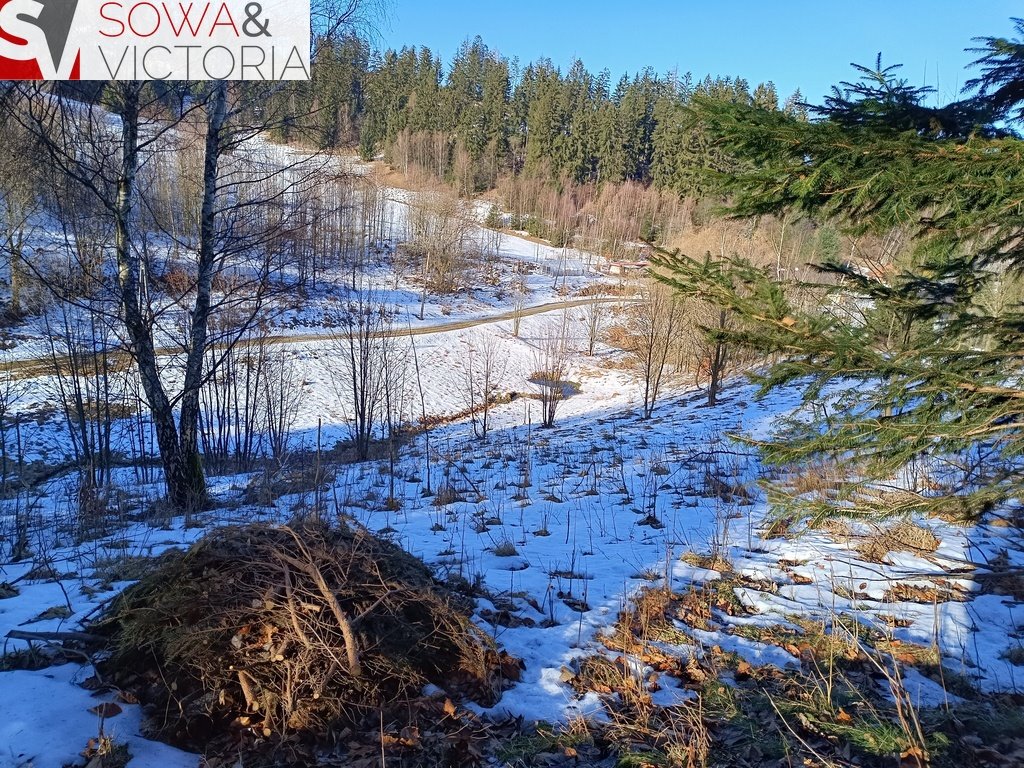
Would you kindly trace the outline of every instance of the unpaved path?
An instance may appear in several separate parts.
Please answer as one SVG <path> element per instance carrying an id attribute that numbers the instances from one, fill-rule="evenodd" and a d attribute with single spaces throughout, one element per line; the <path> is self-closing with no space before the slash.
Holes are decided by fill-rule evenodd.
<path id="1" fill-rule="evenodd" d="M 581 307 L 593 303 L 609 304 L 614 303 L 632 303 L 638 300 L 633 297 L 591 297 L 558 302 L 553 302 L 495 314 L 469 318 L 445 323 L 397 328 L 379 335 L 385 335 L 396 338 L 436 334 L 463 330 L 515 319 L 517 315 L 522 318 Z M 50 357 L 6 361 L 0 364 L 0 371 L 10 372 L 21 380 L 50 375 L 54 372 L 55 360 Z M 324 342 L 331 338 L 332 331 L 326 330 L 318 333 L 288 334 L 275 334 L 257 339 L 239 341 L 235 347 L 245 347 L 258 344 L 285 345 Z M 163 347 L 156 350 L 157 356 L 164 357 L 184 354 L 180 347 Z M 114 354 L 125 359 L 107 363 L 114 366 L 122 362 L 127 363 L 129 356 L 127 352 L 121 351 Z M 55 362 L 63 368 L 70 368 L 70 362 L 67 358 L 58 357 Z M 87 370 L 92 367 L 86 362 L 83 369 Z M 334 334 L 343 333 L 335 328 Z"/>

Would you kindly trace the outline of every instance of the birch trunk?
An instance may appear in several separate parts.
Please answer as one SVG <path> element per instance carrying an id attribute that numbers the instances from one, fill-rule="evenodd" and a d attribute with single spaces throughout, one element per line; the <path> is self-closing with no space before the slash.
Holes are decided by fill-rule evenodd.
<path id="1" fill-rule="evenodd" d="M 216 211 L 219 163 L 223 148 L 227 108 L 226 82 L 220 81 L 214 85 L 207 111 L 207 133 L 205 143 L 203 181 L 203 197 L 200 218 L 200 232 L 195 306 L 191 313 L 191 329 L 181 401 L 180 424 L 180 450 L 186 471 L 184 492 L 191 505 L 200 506 L 206 503 L 207 495 L 205 479 L 199 447 L 198 430 L 201 391 L 204 379 L 204 359 L 208 338 L 212 288 L 217 266 L 217 230 Z"/>

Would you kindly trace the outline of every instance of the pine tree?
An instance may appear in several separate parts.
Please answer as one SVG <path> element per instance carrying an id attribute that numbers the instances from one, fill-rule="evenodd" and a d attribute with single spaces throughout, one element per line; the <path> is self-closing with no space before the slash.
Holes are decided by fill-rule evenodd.
<path id="1" fill-rule="evenodd" d="M 982 46 L 969 50 L 983 55 L 974 63 L 984 74 L 967 82 L 967 88 L 978 91 L 1000 117 L 1011 117 L 1017 121 L 1024 120 L 1024 54 L 1024 41 L 1017 39 L 983 37 L 975 40 Z M 1024 19 L 1014 18 L 1014 25 L 1017 33 L 1024 36 Z"/>
<path id="2" fill-rule="evenodd" d="M 776 88 L 773 82 L 769 81 L 766 83 L 760 83 L 755 89 L 752 95 L 752 102 L 755 107 L 768 110 L 774 110 L 778 109 L 778 96 Z"/>
<path id="3" fill-rule="evenodd" d="M 750 98 L 743 81 L 726 78 L 712 79 L 709 75 L 691 90 L 687 87 L 674 100 L 655 102 L 657 115 L 653 121 L 651 171 L 653 182 L 660 187 L 671 189 L 682 195 L 704 195 L 710 192 L 709 173 L 732 173 L 734 164 L 722 149 L 715 145 L 705 123 L 703 111 L 690 108 L 695 98 L 704 103 L 737 104 L 749 106 Z"/>
<path id="4" fill-rule="evenodd" d="M 808 119 L 808 109 L 801 91 L 798 87 L 785 101 L 782 109 L 788 116 L 803 120 Z"/>
<path id="5" fill-rule="evenodd" d="M 808 514 L 889 515 L 919 511 L 971 520 L 1024 494 L 1024 316 L 1020 303 L 994 312 L 985 297 L 997 282 L 1011 279 L 1024 268 L 1024 176 L 1019 172 L 1024 143 L 1005 126 L 993 127 L 992 115 L 1019 115 L 1017 99 L 995 103 L 985 93 L 1010 93 L 1024 81 L 1008 81 L 1001 66 L 996 80 L 979 82 L 979 96 L 937 108 L 924 106 L 927 91 L 911 87 L 878 62 L 874 69 L 858 67 L 862 79 L 835 91 L 813 120 L 704 97 L 695 106 L 715 146 L 728 151 L 735 161 L 733 172 L 717 177 L 720 190 L 730 195 L 732 216 L 751 216 L 796 211 L 842 224 L 851 233 L 883 233 L 900 226 L 914 233 L 913 255 L 904 271 L 880 276 L 848 263 L 828 263 L 821 269 L 829 279 L 800 284 L 781 284 L 750 264 L 732 260 L 726 270 L 676 254 L 660 254 L 666 280 L 687 294 L 714 301 L 742 319 L 737 329 L 711 333 L 716 338 L 755 349 L 780 360 L 755 376 L 766 391 L 781 386 L 799 386 L 806 403 L 819 403 L 818 418 L 793 422 L 785 433 L 759 444 L 769 460 L 785 466 L 825 460 L 850 472 L 849 482 L 811 497 L 795 486 L 774 488 L 779 502 Z M 881 490 L 915 461 L 933 474 L 933 485 L 897 495 Z M 991 54 L 1009 57 L 1006 47 L 987 41 Z M 807 295 L 818 298 L 808 311 Z"/>

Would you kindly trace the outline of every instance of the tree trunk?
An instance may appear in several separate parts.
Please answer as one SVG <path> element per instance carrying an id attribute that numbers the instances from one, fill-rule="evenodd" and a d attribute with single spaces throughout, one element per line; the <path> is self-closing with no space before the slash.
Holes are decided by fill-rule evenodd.
<path id="1" fill-rule="evenodd" d="M 207 503 L 207 492 L 198 439 L 199 412 L 204 369 L 203 363 L 208 339 L 212 289 L 217 260 L 216 237 L 216 211 L 219 164 L 223 143 L 223 135 L 227 112 L 227 96 L 226 83 L 220 80 L 214 86 L 207 109 L 207 131 L 204 156 L 203 197 L 201 212 L 196 293 L 196 300 L 192 311 L 190 340 L 186 363 L 180 415 L 180 448 L 184 487 L 189 508 L 200 508 Z"/>
<path id="2" fill-rule="evenodd" d="M 202 469 L 197 455 L 187 455 L 182 449 L 174 417 L 174 409 L 160 380 L 154 341 L 152 321 L 143 311 L 141 301 L 140 260 L 132 251 L 131 236 L 132 211 L 135 200 L 138 163 L 139 96 L 141 83 L 124 83 L 119 85 L 122 102 L 121 118 L 122 148 L 121 167 L 117 183 L 117 194 L 114 207 L 115 247 L 121 303 L 126 330 L 131 341 L 143 389 L 150 407 L 164 471 L 168 497 L 174 506 L 187 512 L 195 511 L 205 500 L 205 485 L 202 481 Z"/>
<path id="3" fill-rule="evenodd" d="M 20 234 L 16 239 L 12 240 L 10 252 L 10 275 L 11 309 L 13 316 L 19 318 L 23 316 L 23 308 L 22 293 L 24 281 L 24 268 L 22 264 L 22 240 Z"/>
<path id="4" fill-rule="evenodd" d="M 142 386 L 149 404 L 163 464 L 167 489 L 173 503 L 178 504 L 181 494 L 176 482 L 181 470 L 177 430 L 174 421 L 173 408 L 160 381 L 150 319 L 145 316 L 140 301 L 140 265 L 138 257 L 132 252 L 131 235 L 132 210 L 135 200 L 138 163 L 139 83 L 124 83 L 118 85 L 121 102 L 121 166 L 117 181 L 117 193 L 113 210 L 115 230 L 114 241 L 118 273 L 118 283 L 124 320 L 138 368 Z"/>
<path id="5" fill-rule="evenodd" d="M 710 377 L 708 396 L 708 406 L 713 407 L 717 406 L 717 401 L 728 360 L 729 349 L 726 343 L 719 341 L 713 345 L 709 369 Z M 723 310 L 719 312 L 718 325 L 719 329 L 726 329 L 728 322 L 728 313 Z"/>

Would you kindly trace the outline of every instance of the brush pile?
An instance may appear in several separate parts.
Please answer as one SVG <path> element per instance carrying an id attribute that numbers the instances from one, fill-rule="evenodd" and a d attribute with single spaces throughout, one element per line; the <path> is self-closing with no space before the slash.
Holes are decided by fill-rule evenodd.
<path id="1" fill-rule="evenodd" d="M 362 529 L 308 524 L 294 527 L 257 526 L 228 528 L 214 532 L 185 552 L 167 554 L 155 572 L 125 592 L 94 630 L 111 637 L 113 652 L 104 669 L 105 677 L 140 700 L 149 713 L 153 736 L 211 756 L 241 753 L 281 763 L 309 763 L 312 757 L 340 750 L 350 735 L 419 727 L 410 714 L 423 711 L 423 689 L 429 682 L 444 689 L 442 709 L 451 716 L 455 702 L 466 697 L 486 706 L 495 703 L 509 680 L 518 679 L 520 663 L 501 651 L 470 619 L 472 602 L 437 581 L 420 559 Z"/>

